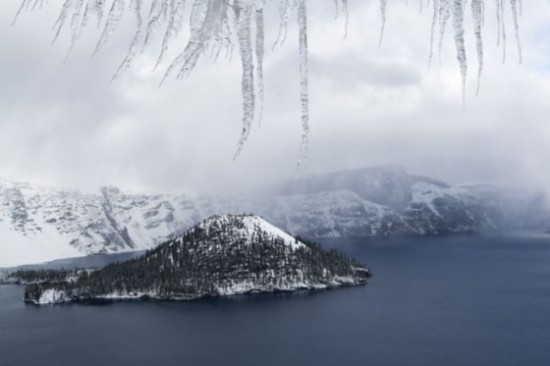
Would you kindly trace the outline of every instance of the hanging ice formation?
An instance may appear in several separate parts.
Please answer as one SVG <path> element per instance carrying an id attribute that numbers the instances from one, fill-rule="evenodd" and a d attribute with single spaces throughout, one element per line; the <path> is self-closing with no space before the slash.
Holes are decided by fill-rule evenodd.
<path id="1" fill-rule="evenodd" d="M 456 52 L 461 74 L 463 103 L 465 103 L 465 92 L 467 72 L 467 61 L 465 45 L 465 41 L 464 18 L 467 4 L 467 0 L 433 0 L 433 8 L 432 23 L 430 41 L 430 49 L 429 64 L 431 65 L 433 54 L 434 33 L 437 26 L 439 26 L 439 59 L 441 64 L 441 55 L 447 22 L 452 18 L 453 27 Z M 484 0 L 472 0 L 470 5 L 473 27 L 473 32 L 476 44 L 477 64 L 478 63 L 476 96 L 479 92 L 481 76 L 484 64 L 483 41 L 482 33 L 485 22 L 485 4 Z M 506 41 L 505 12 L 505 0 L 495 0 L 497 35 L 497 45 L 502 46 L 502 62 L 504 63 L 506 59 Z M 522 52 L 519 31 L 519 17 L 522 11 L 522 4 L 521 0 L 509 0 L 510 9 L 513 22 L 519 63 L 521 64 L 522 60 Z"/>
<path id="2" fill-rule="evenodd" d="M 264 37 L 264 10 L 267 0 L 187 0 L 191 8 L 188 21 L 189 37 L 185 40 L 181 53 L 175 57 L 169 65 L 162 80 L 172 75 L 182 79 L 191 72 L 201 56 L 208 52 L 216 59 L 224 49 L 231 56 L 236 40 L 242 67 L 243 126 L 237 146 L 235 157 L 239 155 L 255 121 L 261 122 L 264 94 L 263 77 L 264 73 L 263 66 L 265 42 Z M 95 18 L 97 26 L 102 26 L 102 31 L 93 53 L 100 51 L 116 31 L 123 16 L 130 12 L 135 18 L 136 30 L 127 54 L 113 75 L 113 81 L 129 68 L 134 60 L 150 42 L 153 32 L 160 31 L 163 35 L 156 67 L 164 61 L 170 43 L 178 38 L 186 21 L 185 12 L 186 0 L 64 0 L 54 27 L 53 43 L 66 28 L 70 34 L 69 52 L 78 40 L 84 28 Z M 298 26 L 299 74 L 302 135 L 298 166 L 306 158 L 309 128 L 307 0 L 268 0 L 279 4 L 279 31 L 273 49 L 286 41 L 288 24 L 294 16 Z M 429 62 L 431 64 L 434 52 L 434 42 L 438 34 L 439 62 L 447 25 L 451 21 L 461 78 L 464 102 L 467 71 L 466 41 L 464 23 L 467 0 L 431 0 L 420 0 L 420 11 L 423 7 L 423 2 L 432 7 Z M 485 0 L 470 0 L 470 4 L 478 65 L 476 94 L 478 92 L 483 65 L 483 45 L 482 32 L 485 20 Z M 494 0 L 496 9 L 497 43 L 502 46 L 503 62 L 506 56 L 505 0 Z M 518 18 L 522 12 L 522 0 L 508 0 L 520 64 L 522 60 Z M 15 16 L 14 23 L 23 11 L 30 11 L 48 5 L 48 0 L 22 0 Z M 345 34 L 347 35 L 349 0 L 331 0 L 335 3 L 337 15 L 341 10 L 345 15 Z M 379 0 L 381 20 L 380 43 L 385 29 L 387 0 Z"/>

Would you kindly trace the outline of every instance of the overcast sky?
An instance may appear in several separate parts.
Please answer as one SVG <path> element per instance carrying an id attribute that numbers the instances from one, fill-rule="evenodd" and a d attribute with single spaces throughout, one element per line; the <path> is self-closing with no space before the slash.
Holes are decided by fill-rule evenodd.
<path id="1" fill-rule="evenodd" d="M 265 66 L 265 112 L 262 126 L 255 126 L 239 160 L 231 161 L 241 129 L 240 61 L 204 59 L 188 79 L 181 81 L 169 80 L 161 89 L 157 87 L 167 63 L 156 72 L 151 72 L 159 48 L 156 42 L 122 78 L 110 85 L 109 81 L 128 48 L 134 23 L 131 15 L 100 54 L 90 57 L 99 33 L 93 28 L 88 29 L 64 63 L 70 39 L 67 33 L 51 48 L 52 26 L 62 2 L 53 0 L 44 10 L 23 14 L 12 28 L 11 23 L 20 1 L 11 0 L 0 3 L 0 177 L 91 189 L 101 185 L 112 184 L 131 189 L 162 191 L 205 191 L 264 182 L 294 176 L 301 132 L 300 122 L 297 37 L 296 28 L 291 26 L 285 46 L 267 54 Z M 489 183 L 512 187 L 527 186 L 550 191 L 550 6 L 544 1 L 524 3 L 521 31 L 524 64 L 519 66 L 510 18 L 508 22 L 507 64 L 501 65 L 501 51 L 496 44 L 494 5 L 488 2 L 485 35 L 485 64 L 480 95 L 475 98 L 476 66 L 473 34 L 468 10 L 467 33 L 469 71 L 466 110 L 462 110 L 460 78 L 450 31 L 444 45 L 443 64 L 428 70 L 430 11 L 418 15 L 418 3 L 390 2 L 383 45 L 378 47 L 380 20 L 377 2 L 350 1 L 349 36 L 344 40 L 343 19 L 334 20 L 333 0 L 310 0 L 309 18 L 311 119 L 310 152 L 301 174 L 311 174 L 381 164 L 399 164 L 409 171 L 457 183 Z M 269 49 L 277 34 L 274 19 L 269 20 L 266 43 Z M 172 45 L 171 56 L 183 48 L 183 39 Z M 276 6 L 271 5 L 270 18 L 276 16 Z"/>

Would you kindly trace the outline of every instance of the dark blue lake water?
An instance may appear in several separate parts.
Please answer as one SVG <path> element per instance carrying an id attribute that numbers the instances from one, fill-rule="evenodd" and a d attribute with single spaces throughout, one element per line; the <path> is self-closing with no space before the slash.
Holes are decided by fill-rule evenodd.
<path id="1" fill-rule="evenodd" d="M 550 236 L 515 235 L 503 237 L 464 236 L 456 237 L 324 241 L 326 246 L 336 246 L 366 262 L 376 275 L 368 286 L 312 293 L 248 296 L 181 303 L 119 303 L 102 306 L 71 305 L 42 307 L 25 306 L 21 300 L 23 288 L 16 286 L 0 286 L 0 365 L 206 365 L 316 365 L 468 366 L 483 365 L 550 365 Z"/>

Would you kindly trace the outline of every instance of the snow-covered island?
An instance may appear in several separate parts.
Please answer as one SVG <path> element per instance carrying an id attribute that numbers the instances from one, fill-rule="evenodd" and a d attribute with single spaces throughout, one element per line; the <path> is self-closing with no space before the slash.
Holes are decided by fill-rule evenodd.
<path id="1" fill-rule="evenodd" d="M 38 305 L 96 300 L 125 300 L 149 298 L 163 300 L 188 300 L 204 297 L 266 292 L 289 291 L 304 289 L 317 289 L 366 284 L 371 273 L 365 266 L 335 250 L 326 251 L 313 242 L 293 237 L 257 216 L 249 215 L 226 215 L 211 217 L 181 235 L 170 240 L 136 259 L 110 265 L 95 271 L 81 271 L 76 278 L 72 276 L 70 281 L 36 283 L 27 285 L 24 301 Z"/>

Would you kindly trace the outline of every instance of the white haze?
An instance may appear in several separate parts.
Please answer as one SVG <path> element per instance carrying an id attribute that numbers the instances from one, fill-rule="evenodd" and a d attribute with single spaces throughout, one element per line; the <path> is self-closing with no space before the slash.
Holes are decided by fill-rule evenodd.
<path id="1" fill-rule="evenodd" d="M 65 34 L 50 48 L 54 32 L 50 29 L 60 9 L 53 1 L 45 10 L 23 14 L 14 26 L 10 25 L 19 3 L 11 0 L 0 5 L 0 176 L 87 189 L 108 183 L 131 189 L 162 191 L 217 191 L 294 177 L 302 134 L 297 26 L 292 23 L 285 45 L 271 52 L 269 47 L 276 38 L 276 14 L 266 14 L 265 94 L 262 127 L 254 126 L 239 159 L 231 161 L 241 132 L 241 65 L 237 59 L 200 62 L 188 79 L 177 81 L 169 80 L 159 89 L 162 71 L 152 72 L 159 49 L 152 46 L 118 81 L 108 83 L 127 52 L 133 35 L 133 18 L 127 17 L 121 29 L 97 56 L 91 57 L 99 33 L 87 31 L 64 63 L 71 39 Z M 466 85 L 466 111 L 462 110 L 461 77 L 450 30 L 444 43 L 441 70 L 438 64 L 437 49 L 429 70 L 431 11 L 419 15 L 417 3 L 388 5 L 382 47 L 378 47 L 381 23 L 378 3 L 350 2 L 349 27 L 344 41 L 344 17 L 334 20 L 333 2 L 309 2 L 309 31 L 310 141 L 308 159 L 302 164 L 301 175 L 381 164 L 403 165 L 412 173 L 424 174 L 458 184 L 480 182 L 550 191 L 550 138 L 550 22 L 550 7 L 545 1 L 524 3 L 521 24 L 523 63 L 520 67 L 512 30 L 508 27 L 507 64 L 501 65 L 502 49 L 498 47 L 495 14 L 486 13 L 485 63 L 479 96 L 475 97 L 477 81 L 476 40 L 470 18 L 466 18 L 469 75 Z M 169 58 L 182 50 L 177 44 L 171 46 Z M 508 26 L 513 25 L 509 12 L 505 14 Z"/>

